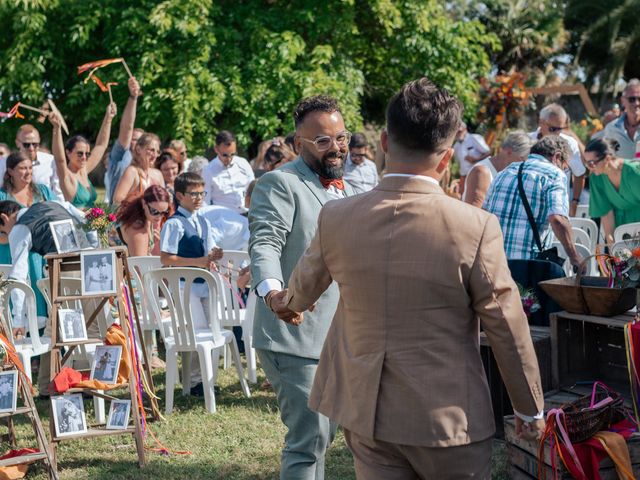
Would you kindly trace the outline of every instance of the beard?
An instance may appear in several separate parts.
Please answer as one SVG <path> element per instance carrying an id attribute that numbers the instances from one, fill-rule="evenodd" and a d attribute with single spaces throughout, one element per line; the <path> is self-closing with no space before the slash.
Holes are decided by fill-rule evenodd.
<path id="1" fill-rule="evenodd" d="M 346 156 L 346 152 L 338 151 L 330 151 L 325 153 L 322 157 L 318 158 L 312 153 L 305 149 L 301 153 L 303 158 L 313 171 L 322 177 L 329 179 L 339 179 L 343 177 L 344 171 L 344 163 Z M 333 165 L 328 161 L 339 157 L 340 161 L 339 165 Z"/>

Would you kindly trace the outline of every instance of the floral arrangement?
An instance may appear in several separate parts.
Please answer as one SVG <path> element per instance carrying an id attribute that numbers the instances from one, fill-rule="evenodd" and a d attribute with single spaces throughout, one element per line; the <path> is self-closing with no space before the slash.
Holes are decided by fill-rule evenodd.
<path id="1" fill-rule="evenodd" d="M 613 255 L 597 255 L 597 262 L 602 275 L 609 278 L 609 287 L 616 287 L 620 288 L 640 286 L 640 235 L 625 241 L 625 246 L 615 251 Z"/>
<path id="2" fill-rule="evenodd" d="M 578 123 L 572 122 L 571 128 L 585 144 L 588 142 L 594 134 L 602 130 L 603 130 L 604 126 L 602 122 L 599 118 L 592 116 L 588 115 Z"/>
<path id="3" fill-rule="evenodd" d="M 516 283 L 519 293 L 524 311 L 528 318 L 535 312 L 539 310 L 541 306 L 537 297 L 533 289 L 529 288 L 529 289 L 524 288 L 520 283 Z"/>
<path id="4" fill-rule="evenodd" d="M 82 228 L 86 231 L 94 231 L 97 233 L 101 247 L 107 247 L 109 243 L 108 236 L 113 224 L 116 220 L 115 214 L 111 213 L 106 205 L 100 205 L 89 209 L 85 214 L 86 221 Z"/>
<path id="5" fill-rule="evenodd" d="M 491 79 L 484 78 L 480 80 L 480 94 L 481 106 L 478 113 L 478 121 L 487 125 L 489 130 L 502 130 L 515 124 L 518 118 L 524 114 L 526 108 L 529 104 L 530 95 L 525 86 L 525 76 L 517 71 L 510 74 L 500 74 Z"/>

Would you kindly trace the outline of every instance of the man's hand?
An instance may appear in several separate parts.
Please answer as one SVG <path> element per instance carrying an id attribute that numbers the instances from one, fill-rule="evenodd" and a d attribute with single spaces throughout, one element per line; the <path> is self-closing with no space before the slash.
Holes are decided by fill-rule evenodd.
<path id="1" fill-rule="evenodd" d="M 545 422 L 543 419 L 535 420 L 532 422 L 526 422 L 517 415 L 515 415 L 515 427 L 517 436 L 520 438 L 531 441 L 536 441 L 540 439 L 545 428 Z"/>
<path id="2" fill-rule="evenodd" d="M 303 320 L 303 314 L 289 309 L 286 303 L 287 290 L 285 289 L 281 291 L 272 290 L 265 296 L 265 301 L 269 308 L 282 320 L 287 323 L 297 326 L 301 324 Z"/>
<path id="3" fill-rule="evenodd" d="M 128 81 L 128 83 L 129 93 L 130 97 L 135 98 L 139 97 L 142 93 L 140 87 L 140 86 L 135 77 L 130 77 Z"/>
<path id="4" fill-rule="evenodd" d="M 110 102 L 107 108 L 107 113 L 108 117 L 112 119 L 116 116 L 117 112 L 117 107 L 115 103 L 114 102 Z"/>
<path id="5" fill-rule="evenodd" d="M 52 126 L 57 129 L 62 127 L 61 126 L 62 120 L 59 113 L 51 111 L 47 116 L 48 119 Z"/>
<path id="6" fill-rule="evenodd" d="M 210 261 L 215 261 L 220 260 L 223 256 L 223 251 L 221 248 L 215 247 L 211 249 L 212 250 L 208 253 L 208 257 Z"/>

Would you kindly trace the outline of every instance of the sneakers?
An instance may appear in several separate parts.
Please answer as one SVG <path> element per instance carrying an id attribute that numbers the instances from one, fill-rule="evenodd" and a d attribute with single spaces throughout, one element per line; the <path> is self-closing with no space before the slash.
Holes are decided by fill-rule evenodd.
<path id="1" fill-rule="evenodd" d="M 203 383 L 201 382 L 190 388 L 190 395 L 200 397 L 204 397 Z M 220 394 L 220 387 L 216 385 L 214 387 L 214 394 L 216 395 Z"/>

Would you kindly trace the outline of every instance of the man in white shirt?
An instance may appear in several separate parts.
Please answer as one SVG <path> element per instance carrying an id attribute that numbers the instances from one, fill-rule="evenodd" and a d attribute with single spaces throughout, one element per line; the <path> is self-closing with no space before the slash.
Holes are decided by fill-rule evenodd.
<path id="1" fill-rule="evenodd" d="M 198 210 L 196 214 L 204 216 L 211 225 L 210 231 L 216 245 L 224 250 L 232 250 L 247 251 L 249 239 L 249 230 L 247 217 L 236 212 L 228 208 L 215 205 L 209 205 Z"/>
<path id="2" fill-rule="evenodd" d="M 575 216 L 577 207 L 581 202 L 581 196 L 583 191 L 586 169 L 582 161 L 582 156 L 578 142 L 574 137 L 565 133 L 569 126 L 569 119 L 567 114 L 563 107 L 554 103 L 546 106 L 540 111 L 539 118 L 539 128 L 535 131 L 530 133 L 531 138 L 535 141 L 537 141 L 548 135 L 558 135 L 566 141 L 569 145 L 570 151 L 570 155 L 565 173 L 567 177 L 567 190 L 569 194 L 570 205 L 569 212 L 569 216 Z"/>
<path id="3" fill-rule="evenodd" d="M 236 139 L 233 133 L 228 131 L 222 131 L 216 136 L 214 149 L 217 155 L 203 170 L 202 174 L 205 182 L 206 204 L 223 206 L 234 210 L 239 213 L 247 213 L 244 204 L 245 195 L 248 184 L 255 179 L 254 173 L 248 161 L 244 158 L 237 156 L 237 148 Z"/>
<path id="4" fill-rule="evenodd" d="M 485 159 L 490 155 L 491 151 L 489 147 L 482 136 L 477 134 L 472 134 L 468 132 L 466 124 L 462 122 L 460 127 L 457 132 L 456 141 L 454 145 L 454 157 L 460 166 L 460 174 L 459 193 L 464 196 L 466 177 L 475 163 Z"/>
<path id="5" fill-rule="evenodd" d="M 33 172 L 32 177 L 34 183 L 47 185 L 59 198 L 63 198 L 59 183 L 57 172 L 53 155 L 39 151 L 40 143 L 40 135 L 37 129 L 31 124 L 24 124 L 18 130 L 15 141 L 16 146 L 20 151 L 28 156 L 33 161 Z M 6 170 L 6 157 L 0 158 L 0 179 L 3 178 Z"/>
<path id="6" fill-rule="evenodd" d="M 365 136 L 360 133 L 356 133 L 351 138 L 349 147 L 350 151 L 345 163 L 344 174 L 343 178 L 350 183 L 356 193 L 363 193 L 372 190 L 378 183 L 379 179 L 377 169 L 375 163 L 368 159 L 368 143 Z"/>
<path id="7" fill-rule="evenodd" d="M 623 92 L 621 98 L 621 102 L 624 109 L 624 113 L 620 117 L 606 125 L 604 132 L 604 137 L 616 140 L 620 146 L 617 152 L 618 156 L 625 159 L 634 159 L 640 162 L 638 147 L 640 144 L 640 80 L 636 78 L 629 80 Z"/>

